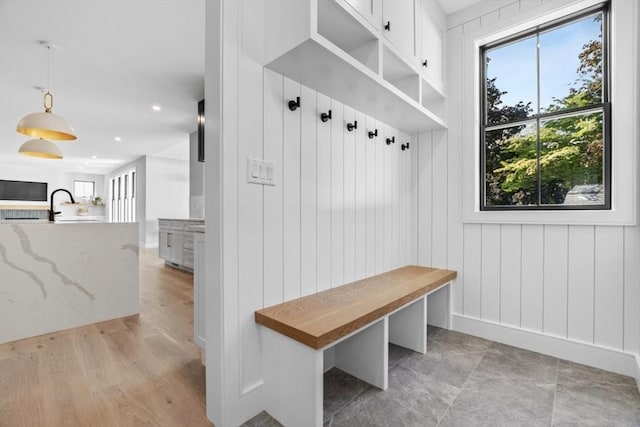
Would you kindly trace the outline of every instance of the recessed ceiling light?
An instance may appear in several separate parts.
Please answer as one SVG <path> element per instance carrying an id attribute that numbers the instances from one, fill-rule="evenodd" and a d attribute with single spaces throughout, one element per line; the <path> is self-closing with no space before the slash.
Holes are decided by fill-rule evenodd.
<path id="1" fill-rule="evenodd" d="M 92 155 L 92 159 L 96 159 L 99 157 L 96 155 Z"/>
<path id="2" fill-rule="evenodd" d="M 83 162 L 84 165 L 89 165 L 89 162 Z"/>
<path id="3" fill-rule="evenodd" d="M 114 136 L 114 140 L 117 142 L 120 142 L 121 141 L 121 137 L 117 136 L 115 138 Z"/>
<path id="4" fill-rule="evenodd" d="M 80 170 L 81 170 L 84 168 L 81 166 L 76 167 Z"/>
<path id="5" fill-rule="evenodd" d="M 157 105 L 153 105 L 152 108 L 155 111 L 159 111 L 161 110 L 161 106 Z"/>

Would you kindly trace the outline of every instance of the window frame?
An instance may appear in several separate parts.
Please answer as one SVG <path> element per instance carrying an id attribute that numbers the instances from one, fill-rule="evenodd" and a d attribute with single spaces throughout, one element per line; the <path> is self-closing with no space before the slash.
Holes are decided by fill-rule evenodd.
<path id="1" fill-rule="evenodd" d="M 109 178 L 110 184 L 110 197 L 109 218 L 110 222 L 128 223 L 137 222 L 136 195 L 136 187 L 137 183 L 136 168 L 119 172 Z"/>
<path id="2" fill-rule="evenodd" d="M 612 124 L 610 50 L 611 36 L 610 29 L 611 9 L 608 1 L 529 28 L 524 30 L 479 46 L 479 88 L 481 92 L 479 98 L 480 105 L 478 111 L 480 116 L 479 125 L 479 211 L 495 211 L 612 211 Z M 486 205 L 486 133 L 492 130 L 529 124 L 534 124 L 538 130 L 538 160 L 540 151 L 539 135 L 540 123 L 551 118 L 599 112 L 603 113 L 603 139 L 604 144 L 603 173 L 604 203 L 599 205 L 590 204 L 580 205 L 540 205 L 540 180 L 541 172 L 539 162 L 537 173 L 538 205 Z M 570 23 L 602 12 L 602 74 L 602 100 L 599 104 L 547 113 L 539 113 L 539 89 L 536 99 L 538 103 L 536 113 L 527 118 L 507 123 L 487 124 L 486 54 L 488 50 L 534 36 L 539 37 L 541 33 L 561 27 Z M 537 61 L 536 83 L 540 88 L 539 57 Z"/>
<path id="3" fill-rule="evenodd" d="M 74 189 L 73 194 L 74 192 L 74 197 L 81 199 L 85 198 L 85 196 L 79 196 L 76 192 L 76 183 L 88 184 L 92 184 L 93 190 L 91 196 L 89 199 L 96 196 L 95 191 L 96 193 L 96 182 L 91 180 L 74 179 Z"/>

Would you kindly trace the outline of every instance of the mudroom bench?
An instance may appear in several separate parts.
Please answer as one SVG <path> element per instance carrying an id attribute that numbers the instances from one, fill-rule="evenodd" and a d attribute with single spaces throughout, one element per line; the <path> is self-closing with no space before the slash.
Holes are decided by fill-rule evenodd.
<path id="1" fill-rule="evenodd" d="M 426 352 L 426 321 L 445 327 L 450 326 L 450 285 L 456 277 L 456 271 L 414 266 L 407 266 L 318 293 L 255 311 L 255 321 L 261 325 L 264 383 L 268 412 L 285 426 L 321 426 L 323 411 L 323 372 L 335 367 L 385 391 L 388 383 L 388 344 L 390 343 L 422 353 Z"/>

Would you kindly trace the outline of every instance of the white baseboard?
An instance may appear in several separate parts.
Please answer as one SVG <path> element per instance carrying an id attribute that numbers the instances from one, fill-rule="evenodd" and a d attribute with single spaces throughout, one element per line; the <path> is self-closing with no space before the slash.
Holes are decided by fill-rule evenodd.
<path id="1" fill-rule="evenodd" d="M 140 247 L 147 249 L 156 248 L 158 248 L 158 243 L 151 243 L 141 242 L 139 243 Z"/>
<path id="2" fill-rule="evenodd" d="M 548 335 L 537 332 L 500 324 L 493 322 L 457 314 L 453 314 L 453 330 L 544 354 L 628 376 L 635 378 L 640 389 L 640 360 L 633 354 L 596 345 L 575 341 L 560 337 Z"/>

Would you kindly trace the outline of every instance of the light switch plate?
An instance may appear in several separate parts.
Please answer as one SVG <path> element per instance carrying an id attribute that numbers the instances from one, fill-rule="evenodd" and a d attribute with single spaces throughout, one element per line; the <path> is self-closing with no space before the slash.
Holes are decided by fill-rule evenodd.
<path id="1" fill-rule="evenodd" d="M 275 186 L 275 163 L 254 158 L 247 158 L 247 181 L 250 183 L 265 185 Z"/>

